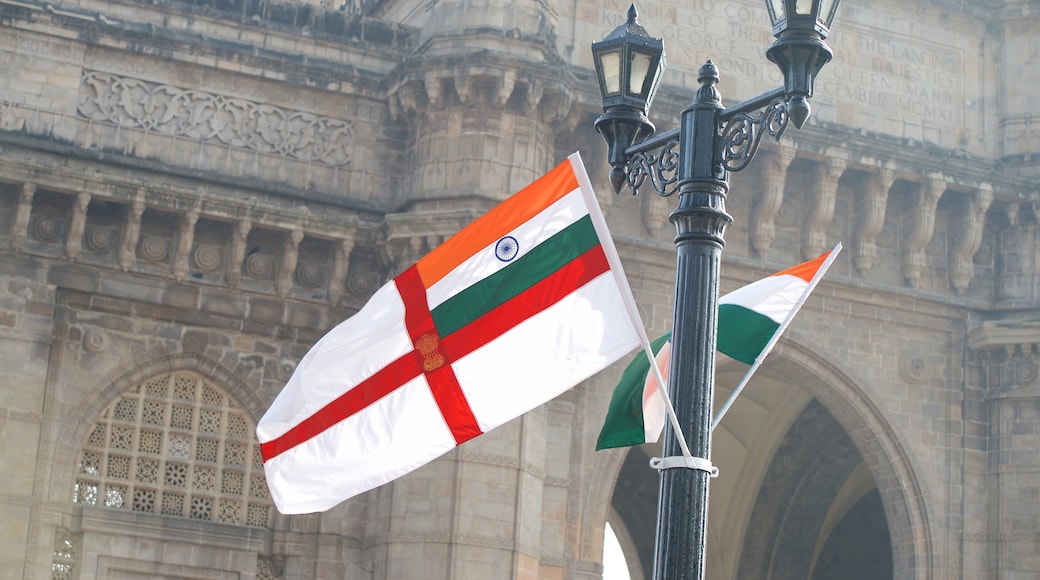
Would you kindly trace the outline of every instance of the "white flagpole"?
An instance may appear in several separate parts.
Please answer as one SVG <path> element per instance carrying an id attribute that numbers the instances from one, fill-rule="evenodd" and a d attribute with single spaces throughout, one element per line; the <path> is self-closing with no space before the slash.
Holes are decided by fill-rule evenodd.
<path id="1" fill-rule="evenodd" d="M 639 335 L 643 350 L 657 379 L 658 390 L 662 394 L 670 420 L 684 458 L 692 458 L 687 442 L 680 426 L 655 358 L 652 348 L 621 263 L 605 220 L 600 210 L 598 201 L 579 153 L 575 152 L 568 157 L 590 212 L 590 217 L 604 248 L 604 252 L 610 265 L 617 284 L 622 290 L 621 294 L 630 320 Z"/>
<path id="2" fill-rule="evenodd" d="M 711 430 L 715 429 L 738 396 L 767 356 L 788 326 L 842 249 L 842 245 L 839 241 L 827 258 L 817 271 L 791 311 L 784 320 L 759 354 L 740 382 L 716 414 L 711 426 Z"/>

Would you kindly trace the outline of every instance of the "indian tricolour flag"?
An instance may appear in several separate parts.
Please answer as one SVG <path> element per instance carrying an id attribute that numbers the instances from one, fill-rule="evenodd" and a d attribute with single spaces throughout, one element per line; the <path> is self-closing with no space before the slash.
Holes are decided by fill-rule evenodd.
<path id="1" fill-rule="evenodd" d="M 286 514 L 321 511 L 408 473 L 474 437 L 488 431 L 552 399 L 637 348 L 645 338 L 624 273 L 579 156 L 574 156 L 488 212 L 378 290 L 362 309 L 321 338 L 301 360 L 290 380 L 257 425 L 257 433 L 269 488 L 277 509 Z"/>
<path id="2" fill-rule="evenodd" d="M 718 317 L 717 351 L 738 361 L 751 365 L 729 399 L 716 414 L 712 427 L 716 425 L 769 352 L 841 250 L 840 242 L 833 250 L 812 260 L 787 269 L 734 291 L 719 298 Z M 639 355 L 627 366 L 613 394 L 604 424 L 597 442 L 597 450 L 656 442 L 664 426 L 667 401 L 646 357 Z M 662 380 L 667 381 L 670 362 L 670 333 L 652 342 L 652 348 Z"/>

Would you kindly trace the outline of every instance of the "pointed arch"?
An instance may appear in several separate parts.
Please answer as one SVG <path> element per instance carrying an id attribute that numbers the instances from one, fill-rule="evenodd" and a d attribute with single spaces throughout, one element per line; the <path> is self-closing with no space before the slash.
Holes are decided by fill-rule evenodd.
<path id="1" fill-rule="evenodd" d="M 930 580 L 935 577 L 934 557 L 936 549 L 928 505 L 916 467 L 899 431 L 860 383 L 814 350 L 803 345 L 794 337 L 788 335 L 777 347 L 759 373 L 799 386 L 828 411 L 847 434 L 876 482 L 888 522 L 892 543 L 895 579 Z"/>

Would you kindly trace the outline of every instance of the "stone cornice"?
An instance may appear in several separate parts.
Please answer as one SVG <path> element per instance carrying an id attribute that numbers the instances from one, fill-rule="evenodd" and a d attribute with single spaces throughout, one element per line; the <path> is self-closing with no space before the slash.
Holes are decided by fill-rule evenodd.
<path id="1" fill-rule="evenodd" d="M 1031 351 L 1033 347 L 1040 345 L 1040 320 L 1023 320 L 1021 321 L 986 321 L 970 332 L 968 336 L 969 347 L 976 351 L 1003 350 L 1010 350 L 1014 351 L 1017 346 L 1024 354 Z"/>
<path id="2" fill-rule="evenodd" d="M 155 540 L 168 541 L 180 540 L 190 542 L 204 541 L 208 546 L 225 548 L 229 550 L 244 550 L 259 553 L 270 541 L 272 531 L 267 529 L 206 522 L 206 526 L 199 526 L 197 521 L 188 519 L 162 516 L 138 512 L 126 512 L 114 509 L 84 506 L 82 510 L 81 527 L 84 531 L 90 531 L 120 535 L 125 534 L 128 526 L 132 525 L 136 536 Z"/>
<path id="3" fill-rule="evenodd" d="M 39 23 L 31 19 L 49 19 L 48 26 L 66 30 L 71 37 L 87 44 L 147 54 L 162 54 L 171 60 L 204 65 L 224 61 L 232 62 L 239 71 L 256 76 L 325 89 L 349 84 L 355 90 L 378 86 L 378 80 L 412 50 L 419 31 L 401 25 L 368 19 L 359 15 L 350 16 L 341 36 L 308 35 L 302 45 L 300 35 L 264 26 L 262 21 L 222 22 L 211 15 L 191 14 L 191 4 L 172 3 L 162 8 L 156 8 L 142 2 L 133 2 L 135 19 L 123 17 L 119 6 L 94 5 L 90 8 L 56 6 L 52 3 L 33 0 L 0 0 L 0 13 L 15 29 L 40 30 Z M 358 67 L 356 58 L 352 58 L 359 50 L 367 55 L 365 68 Z M 199 27 L 192 23 L 201 19 L 212 20 L 209 26 Z M 319 45 L 330 44 L 330 50 L 321 50 Z"/>
<path id="4" fill-rule="evenodd" d="M 950 188 L 968 191 L 991 184 L 996 200 L 1040 201 L 1040 182 L 1004 172 L 998 163 L 911 139 L 903 139 L 829 123 L 816 123 L 811 120 L 803 130 L 791 132 L 786 136 L 799 151 L 825 157 L 836 149 L 847 152 L 850 167 L 870 167 L 892 166 L 898 178 L 924 182 L 931 174 L 940 174 L 957 180 L 949 184 Z"/>
<path id="5" fill-rule="evenodd" d="M 6 178 L 33 182 L 42 187 L 64 190 L 71 181 L 89 189 L 93 186 L 106 194 L 129 202 L 139 188 L 146 187 L 160 194 L 166 190 L 170 202 L 184 209 L 195 205 L 195 200 L 205 198 L 205 203 L 218 207 L 223 203 L 234 203 L 224 210 L 227 216 L 242 217 L 242 202 L 245 206 L 254 205 L 248 200 L 267 196 L 316 203 L 357 213 L 362 221 L 380 221 L 385 209 L 365 204 L 356 200 L 293 187 L 263 180 L 229 176 L 216 171 L 202 174 L 198 171 L 137 157 L 87 149 L 8 131 L 0 131 L 0 148 L 5 152 L 0 164 Z M 314 220 L 335 222 L 334 227 L 343 229 L 342 216 L 325 210 L 312 216 Z M 135 177 L 127 177 L 119 173 L 97 171 L 98 163 L 130 170 Z M 162 175 L 161 179 L 144 180 L 143 175 Z M 279 207 L 284 212 L 286 206 L 272 204 L 271 208 Z"/>

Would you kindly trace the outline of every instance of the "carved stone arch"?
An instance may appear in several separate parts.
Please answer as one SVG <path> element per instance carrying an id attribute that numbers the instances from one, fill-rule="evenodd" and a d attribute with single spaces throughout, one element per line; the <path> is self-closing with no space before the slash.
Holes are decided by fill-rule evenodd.
<path id="1" fill-rule="evenodd" d="M 154 357 L 115 376 L 111 374 L 80 392 L 81 396 L 74 406 L 78 411 L 74 416 L 63 422 L 55 441 L 54 466 L 47 495 L 50 500 L 64 502 L 68 497 L 75 475 L 71 467 L 75 464 L 83 442 L 100 414 L 125 392 L 158 375 L 180 371 L 191 371 L 211 381 L 225 392 L 246 413 L 254 424 L 259 420 L 269 403 L 258 396 L 259 389 L 249 385 L 219 363 L 199 354 L 178 352 Z"/>
<path id="2" fill-rule="evenodd" d="M 748 534 L 748 505 L 753 505 L 768 467 L 784 436 L 808 405 L 813 404 L 826 410 L 851 442 L 851 450 L 858 452 L 876 484 L 887 521 L 892 547 L 894 577 L 898 579 L 929 580 L 935 578 L 934 559 L 936 552 L 932 523 L 917 470 L 897 429 L 885 416 L 861 383 L 817 353 L 787 336 L 773 352 L 742 398 L 749 397 L 756 384 L 769 381 L 788 389 L 777 394 L 777 407 L 770 410 L 773 424 L 762 426 L 766 431 L 759 441 L 764 446 L 747 459 L 765 466 L 760 473 L 734 473 L 721 455 L 726 419 L 716 432 L 712 461 L 721 468 L 720 478 L 712 481 L 709 523 L 708 567 L 721 577 L 735 577 L 742 555 L 729 542 L 742 542 Z M 653 447 L 644 446 L 629 449 L 620 465 L 615 458 L 602 462 L 600 468 L 605 482 L 597 492 L 604 502 L 610 502 L 613 513 L 624 522 L 636 553 L 626 553 L 631 568 L 635 558 L 642 562 L 648 576 L 652 565 L 655 528 L 658 475 L 646 465 Z M 742 510 L 741 521 L 733 529 L 719 530 L 713 524 Z M 737 369 L 722 363 L 717 374 L 720 383 L 731 379 Z M 737 475 L 748 480 L 743 489 L 724 489 Z M 715 408 L 719 408 L 728 393 L 725 388 L 717 388 Z M 730 413 L 738 413 L 741 402 L 739 398 Z M 727 506 L 744 506 L 733 513 Z"/>
<path id="3" fill-rule="evenodd" d="M 891 535 L 895 579 L 930 580 L 935 577 L 934 557 L 937 551 L 930 513 L 918 471 L 897 428 L 888 419 L 861 383 L 834 365 L 819 353 L 786 336 L 770 355 L 770 359 L 760 372 L 775 375 L 790 383 L 801 386 L 830 413 L 847 434 L 862 457 L 878 487 Z"/>

